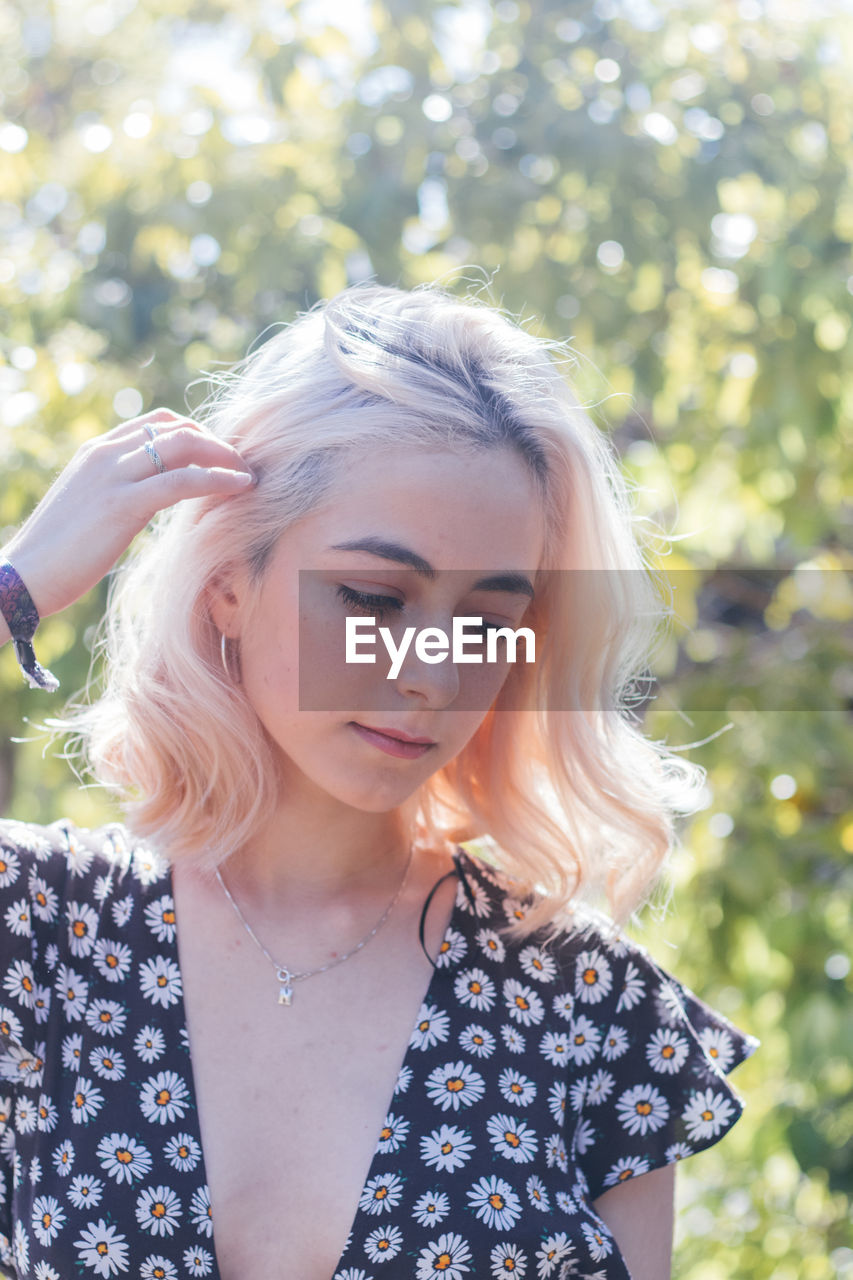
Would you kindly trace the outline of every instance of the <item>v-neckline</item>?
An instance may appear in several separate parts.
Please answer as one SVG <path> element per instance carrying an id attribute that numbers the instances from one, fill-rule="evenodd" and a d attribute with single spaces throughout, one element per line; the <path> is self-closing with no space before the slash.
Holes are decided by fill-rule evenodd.
<path id="1" fill-rule="evenodd" d="M 203 1180 L 202 1185 L 207 1188 L 211 1230 L 209 1240 L 210 1250 L 213 1255 L 213 1268 L 207 1280 L 222 1280 L 216 1251 L 214 1218 L 202 1138 L 194 1067 L 178 946 L 179 925 L 174 893 L 173 864 L 167 863 L 167 882 L 173 905 L 174 923 L 172 943 L 173 958 L 181 978 L 179 998 L 173 1009 L 180 1023 L 179 1033 L 189 1050 L 189 1099 L 192 1116 L 192 1136 L 198 1144 L 200 1153 L 199 1168 Z M 415 1051 L 412 1041 L 420 1012 L 425 1004 L 433 1003 L 436 989 L 450 971 L 450 967 L 434 962 L 432 972 L 413 1016 L 410 1033 L 398 1069 L 394 1087 L 382 1114 L 367 1174 L 358 1193 L 343 1248 L 328 1280 L 333 1280 L 345 1263 L 359 1219 L 364 1212 L 361 1204 L 380 1155 L 378 1148 L 382 1123 L 392 1109 L 399 1081 Z M 458 931 L 463 910 L 459 900 L 460 891 L 464 891 L 464 875 L 459 864 L 469 869 L 473 861 L 464 849 L 457 845 L 453 854 L 454 868 L 439 879 L 434 888 L 444 879 L 455 872 L 457 879 L 457 886 L 449 919 L 442 937 L 439 955 L 445 952 L 444 944 L 449 942 L 452 934 Z"/>

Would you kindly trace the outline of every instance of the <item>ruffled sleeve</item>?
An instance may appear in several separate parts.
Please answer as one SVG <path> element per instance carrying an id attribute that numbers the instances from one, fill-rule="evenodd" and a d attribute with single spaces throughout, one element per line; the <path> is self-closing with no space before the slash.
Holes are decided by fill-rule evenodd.
<path id="1" fill-rule="evenodd" d="M 589 1202 L 633 1177 L 690 1156 L 716 1143 L 734 1126 L 746 1105 L 725 1077 L 759 1047 L 759 1039 L 742 1031 L 657 964 L 644 948 L 620 935 L 615 940 L 594 929 L 575 946 L 573 1031 L 576 1071 L 568 1090 L 576 1121 L 572 1150 L 587 1185 Z"/>

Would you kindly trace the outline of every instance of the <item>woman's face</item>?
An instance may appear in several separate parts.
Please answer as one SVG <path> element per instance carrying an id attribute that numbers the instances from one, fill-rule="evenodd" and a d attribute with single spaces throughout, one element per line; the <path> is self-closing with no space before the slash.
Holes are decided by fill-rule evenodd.
<path id="1" fill-rule="evenodd" d="M 435 772 L 453 759 L 474 734 L 511 669 L 507 661 L 477 664 L 425 661 L 415 645 L 419 631 L 437 626 L 452 640 L 454 616 L 476 616 L 488 623 L 519 628 L 530 601 L 523 583 L 532 584 L 542 554 L 544 533 L 535 484 L 520 456 L 508 448 L 468 456 L 441 450 L 414 450 L 406 445 L 348 461 L 326 503 L 283 533 L 267 562 L 253 625 L 245 625 L 246 575 L 239 575 L 211 601 L 215 623 L 229 636 L 238 637 L 243 690 L 277 748 L 288 792 L 296 782 L 311 783 L 346 804 L 371 813 L 398 807 Z M 372 737 L 369 730 L 386 729 L 430 740 L 434 745 L 408 756 L 390 753 L 388 739 Z M 375 655 L 375 664 L 346 662 L 346 617 L 359 619 L 361 636 L 374 635 L 374 643 L 360 642 L 359 653 Z M 378 628 L 387 627 L 397 656 L 393 678 L 387 678 L 393 663 Z M 497 586 L 475 585 L 500 574 L 513 576 Z M 403 632 L 414 627 L 408 650 L 402 651 Z M 374 550 L 348 549 L 370 539 Z M 470 639 L 467 651 L 487 653 Z M 392 602 L 363 602 L 364 595 Z"/>

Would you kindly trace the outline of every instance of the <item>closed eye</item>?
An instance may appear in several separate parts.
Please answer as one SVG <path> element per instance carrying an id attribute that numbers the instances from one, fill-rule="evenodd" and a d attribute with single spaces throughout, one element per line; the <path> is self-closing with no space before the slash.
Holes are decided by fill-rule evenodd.
<path id="1" fill-rule="evenodd" d="M 383 616 L 388 612 L 393 611 L 398 612 L 402 610 L 403 602 L 394 597 L 390 597 L 359 592 L 342 584 L 337 587 L 337 595 L 350 607 L 369 615 Z"/>

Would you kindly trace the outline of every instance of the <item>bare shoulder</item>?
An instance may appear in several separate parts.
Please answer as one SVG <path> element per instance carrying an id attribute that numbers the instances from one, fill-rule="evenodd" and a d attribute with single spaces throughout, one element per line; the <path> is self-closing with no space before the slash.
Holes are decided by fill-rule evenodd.
<path id="1" fill-rule="evenodd" d="M 674 1217 L 675 1173 L 674 1163 L 645 1173 L 607 1191 L 593 1202 L 593 1209 L 603 1220 L 614 1236 L 634 1280 L 670 1280 Z"/>

